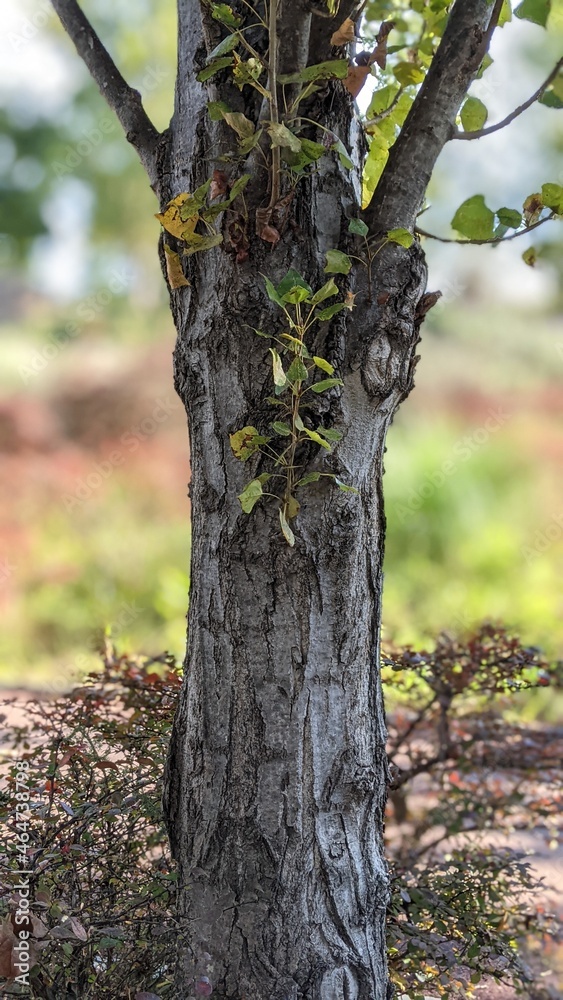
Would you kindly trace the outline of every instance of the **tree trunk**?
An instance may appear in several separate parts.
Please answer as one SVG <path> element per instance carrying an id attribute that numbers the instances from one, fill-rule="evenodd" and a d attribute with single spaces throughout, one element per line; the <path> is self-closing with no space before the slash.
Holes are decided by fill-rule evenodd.
<path id="1" fill-rule="evenodd" d="M 174 726 L 165 789 L 167 821 L 181 885 L 181 910 L 188 923 L 178 983 L 179 996 L 191 996 L 199 976 L 208 976 L 215 995 L 236 1000 L 385 1000 L 388 994 L 385 951 L 385 915 L 389 886 L 382 841 L 387 776 L 386 737 L 379 671 L 384 519 L 381 488 L 385 434 L 397 406 L 410 388 L 417 331 L 415 316 L 426 278 L 421 247 L 388 246 L 377 256 L 370 296 L 365 269 L 340 280 L 341 290 L 356 293 L 356 308 L 323 325 L 311 350 L 334 364 L 345 385 L 316 400 L 324 426 L 336 426 L 345 436 L 327 461 L 314 444 L 305 457 L 309 469 L 327 469 L 358 489 L 358 494 L 340 492 L 328 478 L 308 487 L 294 525 L 296 545 L 290 549 L 280 532 L 277 503 L 266 500 L 244 515 L 237 498 L 246 483 L 265 468 L 258 457 L 243 465 L 231 453 L 228 435 L 250 423 L 265 431 L 276 415 L 266 400 L 272 391 L 268 346 L 251 328 L 280 333 L 283 327 L 266 296 L 260 272 L 278 282 L 291 265 L 315 288 L 322 286 L 326 250 L 346 247 L 348 223 L 357 202 L 348 173 L 333 156 L 322 159 L 317 173 L 300 182 L 292 206 L 293 220 L 275 250 L 250 235 L 250 257 L 240 264 L 221 247 L 190 258 L 190 287 L 170 293 L 179 338 L 175 358 L 176 387 L 187 411 L 191 450 L 192 560 L 186 679 Z M 204 112 L 209 95 L 192 77 L 201 39 L 188 13 L 180 22 L 181 81 L 168 159 L 169 197 L 202 183 L 210 173 L 206 149 L 223 149 L 232 139 L 223 123 L 210 125 Z M 331 83 L 307 114 L 351 143 L 351 100 Z M 252 180 L 248 203 L 264 201 L 264 187 Z"/>
<path id="2" fill-rule="evenodd" d="M 206 291 L 184 309 L 177 309 L 176 383 L 189 417 L 192 472 L 191 494 L 193 539 L 186 681 L 175 721 L 166 786 L 166 805 L 171 841 L 183 886 L 181 911 L 190 919 L 182 982 L 187 985 L 200 974 L 209 975 L 216 995 L 241 1000 L 341 1000 L 349 998 L 384 1000 L 387 995 L 384 930 L 388 885 L 382 842 L 387 775 L 384 720 L 378 663 L 384 529 L 381 481 L 385 434 L 396 406 L 408 389 L 415 336 L 414 312 L 425 280 L 420 253 L 396 249 L 390 254 L 384 286 L 393 302 L 383 321 L 376 308 L 358 305 L 351 329 L 340 328 L 326 354 L 344 376 L 344 387 L 330 402 L 329 424 L 345 434 L 333 458 L 323 464 L 313 445 L 309 469 L 331 468 L 360 493 L 341 493 L 326 479 L 309 487 L 295 523 L 296 545 L 290 549 L 280 532 L 276 502 L 265 501 L 246 516 L 236 500 L 245 483 L 262 469 L 258 463 L 251 473 L 230 454 L 229 434 L 251 422 L 267 426 L 267 347 L 244 324 L 265 328 L 266 301 L 253 270 L 233 266 L 219 249 L 198 263 L 197 287 Z M 347 345 L 368 328 L 371 342 L 363 368 L 350 368 Z M 319 255 L 318 231 L 307 237 L 309 281 Z M 331 198 L 327 220 L 342 212 L 340 204 Z"/>
<path id="3" fill-rule="evenodd" d="M 136 149 L 163 207 L 180 193 L 193 192 L 210 178 L 214 167 L 249 179 L 244 195 L 219 217 L 224 243 L 187 258 L 188 287 L 169 287 L 178 338 L 175 360 L 176 388 L 186 407 L 191 444 L 192 558 L 185 683 L 175 719 L 164 786 L 164 803 L 171 844 L 180 872 L 180 910 L 188 930 L 179 943 L 178 998 L 209 994 L 234 1000 L 385 1000 L 389 994 L 385 956 L 385 914 L 389 886 L 381 842 L 387 782 L 386 736 L 379 672 L 384 521 L 382 481 L 386 431 L 397 408 L 412 387 L 420 322 L 433 298 L 421 302 L 427 274 L 419 242 L 407 249 L 384 238 L 396 226 L 413 231 L 435 161 L 454 130 L 455 116 L 487 49 L 504 0 L 455 0 L 441 41 L 391 153 L 364 221 L 377 252 L 369 275 L 347 226 L 359 213 L 359 177 L 365 151 L 350 97 L 340 81 L 316 79 L 316 91 L 299 106 L 299 135 L 332 148 L 336 136 L 351 149 L 357 170 L 344 169 L 333 150 L 299 177 L 280 167 L 267 139 L 241 163 L 235 135 L 225 120 L 213 121 L 206 108 L 210 99 L 266 128 L 297 123 L 290 80 L 282 101 L 275 74 L 296 73 L 347 52 L 330 44 L 333 33 L 359 6 L 343 0 L 333 14 L 304 0 L 257 0 L 256 20 L 235 43 L 268 68 L 268 90 L 252 87 L 252 61 L 229 56 L 232 66 L 202 85 L 196 77 L 219 42 L 229 42 L 217 18 L 231 27 L 248 12 L 248 0 L 232 0 L 233 6 L 178 0 L 178 69 L 174 117 L 161 136 L 146 116 L 139 93 L 127 84 L 76 0 L 51 0 L 62 23 Z M 355 267 L 338 279 L 340 293 L 356 306 L 317 326 L 308 350 L 333 364 L 343 383 L 316 397 L 306 414 L 311 426 L 337 429 L 343 436 L 329 457 L 316 444 L 301 445 L 297 462 L 303 471 L 330 472 L 357 489 L 342 494 L 327 477 L 301 490 L 293 549 L 282 538 L 276 501 L 266 498 L 247 516 L 236 499 L 248 481 L 266 470 L 259 453 L 243 466 L 231 453 L 229 435 L 251 424 L 265 433 L 276 416 L 267 343 L 254 330 L 280 335 L 284 326 L 264 291 L 263 274 L 275 284 L 292 267 L 316 290 L 325 283 L 325 253 L 335 249 L 356 255 Z"/>

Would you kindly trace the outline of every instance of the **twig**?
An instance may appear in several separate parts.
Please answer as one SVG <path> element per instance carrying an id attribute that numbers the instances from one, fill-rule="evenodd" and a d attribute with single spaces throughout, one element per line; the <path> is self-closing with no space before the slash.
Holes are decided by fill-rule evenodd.
<path id="1" fill-rule="evenodd" d="M 482 245 L 491 244 L 491 245 L 509 241 L 528 233 L 554 218 L 556 213 L 552 212 L 551 214 L 522 230 L 520 230 L 508 236 L 484 239 L 467 239 L 447 238 L 430 233 L 415 226 L 415 232 L 421 236 L 445 243 L 467 244 Z"/>
<path id="2" fill-rule="evenodd" d="M 148 175 L 152 187 L 156 190 L 158 179 L 156 153 L 160 135 L 144 110 L 140 93 L 128 85 L 76 0 L 52 0 L 52 5 L 62 24 L 109 106 L 115 112 L 128 140 L 135 149 Z"/>
<path id="3" fill-rule="evenodd" d="M 379 114 L 363 123 L 364 128 L 374 125 L 388 117 L 395 108 L 404 91 L 404 87 L 400 87 L 388 108 L 383 111 Z"/>
<path id="4" fill-rule="evenodd" d="M 552 81 L 556 78 L 563 66 L 563 57 L 558 62 L 550 74 L 544 82 L 531 97 L 507 116 L 500 122 L 494 125 L 478 130 L 465 132 L 460 130 L 455 131 L 452 138 L 458 140 L 470 140 L 477 139 L 503 129 L 518 117 L 541 97 Z"/>
<path id="5" fill-rule="evenodd" d="M 270 0 L 269 11 L 269 70 L 268 89 L 270 93 L 270 112 L 272 124 L 277 125 L 279 121 L 279 115 L 277 91 L 277 48 L 278 44 L 277 27 L 277 0 Z M 272 146 L 272 169 L 270 202 L 268 208 L 273 209 L 279 200 L 280 190 L 280 149 L 277 144 Z"/>
<path id="6" fill-rule="evenodd" d="M 493 34 L 497 26 L 504 3 L 504 0 L 495 0 L 495 4 L 491 16 L 488 26 L 483 36 L 480 51 L 480 57 L 478 67 L 479 68 L 488 51 Z"/>

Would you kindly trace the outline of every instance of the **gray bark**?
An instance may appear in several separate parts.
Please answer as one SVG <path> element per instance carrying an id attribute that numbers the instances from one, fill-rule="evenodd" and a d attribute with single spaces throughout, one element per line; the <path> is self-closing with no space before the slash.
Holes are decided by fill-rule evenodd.
<path id="1" fill-rule="evenodd" d="M 381 483 L 386 430 L 399 402 L 410 390 L 418 331 L 414 314 L 427 280 L 421 248 L 388 247 L 378 255 L 370 303 L 363 268 L 339 283 L 356 294 L 357 307 L 322 330 L 313 348 L 336 366 L 345 386 L 317 402 L 324 424 L 342 430 L 344 439 L 327 462 L 314 446 L 307 456 L 310 469 L 328 469 L 358 488 L 359 495 L 341 493 L 326 479 L 302 493 L 294 550 L 281 537 L 275 502 L 259 504 L 249 517 L 242 513 L 236 495 L 264 466 L 236 461 L 229 450 L 229 434 L 251 422 L 265 431 L 275 415 L 264 400 L 272 391 L 267 344 L 249 328 L 282 331 L 279 316 L 267 300 L 259 271 L 278 281 L 291 265 L 315 287 L 322 285 L 325 250 L 346 247 L 348 219 L 359 214 L 353 182 L 334 157 L 323 157 L 318 174 L 300 184 L 292 209 L 298 228 L 287 230 L 275 251 L 254 238 L 248 261 L 238 266 L 222 247 L 190 258 L 190 288 L 171 293 L 179 337 L 175 360 L 176 385 L 188 413 L 192 469 L 191 495 L 193 544 L 186 677 L 170 750 L 165 799 L 171 841 L 182 885 L 181 910 L 188 920 L 178 988 L 180 996 L 190 996 L 190 982 L 207 974 L 217 996 L 250 1000 L 386 1000 L 385 921 L 388 885 L 382 838 L 387 779 L 386 736 L 378 666 L 384 524 Z M 194 61 L 204 45 L 193 11 L 180 4 L 180 81 L 169 150 L 170 196 L 199 185 L 209 174 L 209 151 L 232 147 L 232 133 L 205 116 L 208 91 L 194 80 Z M 349 99 L 331 84 L 308 115 L 333 129 L 350 145 L 355 139 Z M 252 205 L 265 200 L 263 181 L 253 179 L 247 190 Z"/>
<path id="2" fill-rule="evenodd" d="M 382 496 L 384 438 L 396 409 L 412 388 L 427 271 L 421 248 L 386 245 L 375 258 L 371 291 L 362 266 L 338 280 L 341 291 L 356 294 L 356 308 L 322 325 L 311 348 L 334 364 L 345 385 L 316 398 L 312 418 L 342 431 L 343 439 L 328 459 L 313 446 L 299 458 L 310 470 L 330 471 L 357 488 L 358 494 L 341 493 L 325 478 L 301 494 L 294 549 L 281 538 L 275 502 L 262 502 L 249 517 L 241 511 L 236 495 L 263 467 L 259 458 L 243 465 L 231 455 L 229 434 L 251 423 L 264 431 L 277 414 L 267 401 L 272 389 L 267 344 L 251 328 L 281 332 L 280 318 L 265 295 L 260 272 L 275 282 L 292 266 L 316 288 L 324 283 L 324 255 L 328 249 L 353 250 L 347 222 L 358 215 L 358 180 L 331 155 L 320 159 L 318 171 L 300 181 L 280 243 L 274 249 L 255 236 L 251 219 L 269 200 L 267 172 L 256 155 L 245 165 L 252 178 L 246 190 L 248 258 L 237 263 L 228 243 L 228 218 L 223 218 L 224 245 L 188 258 L 189 287 L 169 291 L 176 326 L 175 383 L 187 411 L 191 450 L 192 558 L 185 683 L 176 714 L 164 787 L 165 814 L 180 879 L 179 905 L 186 932 L 179 939 L 177 998 L 196 995 L 198 977 L 209 977 L 214 996 L 238 1000 L 388 1000 L 384 920 L 389 888 L 382 841 L 387 782 L 386 734 L 379 673 L 379 640 L 385 524 Z M 175 109 L 169 130 L 159 137 L 74 0 L 53 0 L 57 13 L 137 149 L 162 203 L 203 183 L 236 141 L 227 124 L 208 120 L 207 101 L 220 98 L 256 122 L 268 113 L 249 86 L 240 92 L 225 73 L 204 86 L 195 77 L 224 32 L 196 0 L 178 0 L 179 51 Z M 455 115 L 482 58 L 501 0 L 456 0 L 443 42 L 393 150 L 366 218 L 374 235 L 396 226 L 412 228 L 437 156 L 452 132 Z M 353 6 L 342 4 L 336 22 L 320 16 L 306 0 L 280 0 L 278 8 L 279 66 L 284 73 L 331 57 L 330 36 Z M 352 103 L 340 84 L 329 82 L 311 99 L 306 115 L 344 140 L 361 166 L 363 141 L 354 123 Z"/>

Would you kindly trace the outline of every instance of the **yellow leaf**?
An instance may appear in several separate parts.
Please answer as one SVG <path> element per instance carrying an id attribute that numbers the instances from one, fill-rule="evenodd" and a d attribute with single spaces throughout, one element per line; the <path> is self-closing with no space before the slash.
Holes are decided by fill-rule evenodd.
<path id="1" fill-rule="evenodd" d="M 291 496 L 286 500 L 285 507 L 286 516 L 288 520 L 292 519 L 296 517 L 298 513 L 300 508 L 300 503 L 295 497 Z"/>
<path id="2" fill-rule="evenodd" d="M 354 23 L 350 18 L 346 18 L 337 30 L 332 36 L 330 42 L 331 46 L 342 46 L 354 41 L 355 37 L 355 27 Z"/>
<path id="3" fill-rule="evenodd" d="M 164 212 L 155 215 L 165 230 L 178 239 L 184 239 L 186 233 L 192 233 L 198 220 L 197 215 L 185 220 L 181 218 L 180 211 L 181 207 L 191 196 L 187 193 L 182 193 L 168 203 Z"/>
<path id="4" fill-rule="evenodd" d="M 165 244 L 164 248 L 166 257 L 166 262 L 167 276 L 169 284 L 172 289 L 188 286 L 190 283 L 183 273 L 180 261 L 179 255 L 175 252 L 167 245 Z"/>

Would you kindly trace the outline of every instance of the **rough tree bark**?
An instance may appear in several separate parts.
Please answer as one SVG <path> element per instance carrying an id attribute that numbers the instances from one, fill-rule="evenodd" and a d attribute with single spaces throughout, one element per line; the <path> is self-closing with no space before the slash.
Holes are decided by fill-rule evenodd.
<path id="1" fill-rule="evenodd" d="M 281 330 L 279 315 L 265 296 L 261 272 L 276 283 L 292 266 L 315 288 L 323 284 L 326 250 L 349 250 L 348 219 L 359 217 L 358 178 L 331 155 L 320 159 L 317 170 L 299 183 L 280 242 L 274 248 L 254 235 L 250 221 L 257 208 L 268 204 L 270 178 L 256 156 L 243 168 L 252 175 L 245 193 L 249 211 L 248 258 L 238 263 L 226 244 L 190 257 L 186 271 L 191 286 L 169 291 L 178 337 L 174 366 L 176 387 L 187 411 L 191 451 L 192 555 L 186 679 L 176 715 L 165 783 L 164 801 L 172 849 L 180 870 L 180 910 L 187 922 L 177 974 L 177 997 L 192 997 L 199 976 L 208 976 L 215 996 L 242 1000 L 385 1000 L 390 995 L 385 959 L 385 914 L 389 887 L 382 840 L 387 783 L 386 733 L 379 675 L 379 640 L 385 522 L 382 495 L 384 436 L 397 408 L 412 388 L 427 271 L 421 246 L 386 245 L 374 262 L 370 295 L 364 267 L 355 268 L 339 285 L 356 295 L 356 308 L 319 327 L 313 350 L 333 363 L 345 384 L 318 398 L 316 414 L 344 435 L 328 460 L 314 446 L 302 457 L 310 469 L 327 468 L 358 488 L 358 494 L 341 493 L 325 478 L 306 491 L 295 526 L 296 544 L 291 549 L 280 534 L 276 503 L 258 505 L 250 516 L 242 513 L 236 495 L 264 466 L 238 463 L 229 448 L 229 434 L 248 424 L 266 428 L 275 415 L 266 400 L 271 391 L 267 344 L 250 329 Z M 266 113 L 252 88 L 236 89 L 226 73 L 203 85 L 195 78 L 222 32 L 198 0 L 178 0 L 178 72 L 174 115 L 168 131 L 156 140 L 136 95 L 124 82 L 109 81 L 113 104 L 143 161 L 161 204 L 205 182 L 222 155 L 233 149 L 233 133 L 224 122 L 209 121 L 207 101 L 220 98 L 255 122 Z M 500 6 L 487 0 L 457 0 L 442 43 L 391 156 L 365 219 L 374 235 L 398 226 L 412 229 L 436 158 L 451 135 L 456 113 L 485 52 Z M 342 5 L 335 21 L 319 14 L 307 0 L 279 0 L 277 23 L 279 71 L 290 72 L 331 57 L 330 36 L 353 7 Z M 336 80 L 311 97 L 305 115 L 345 141 L 360 167 L 363 150 L 351 100 Z M 106 97 L 109 83 L 101 44 L 73 0 L 52 1 Z M 268 43 L 257 34 L 255 44 L 264 53 Z"/>

